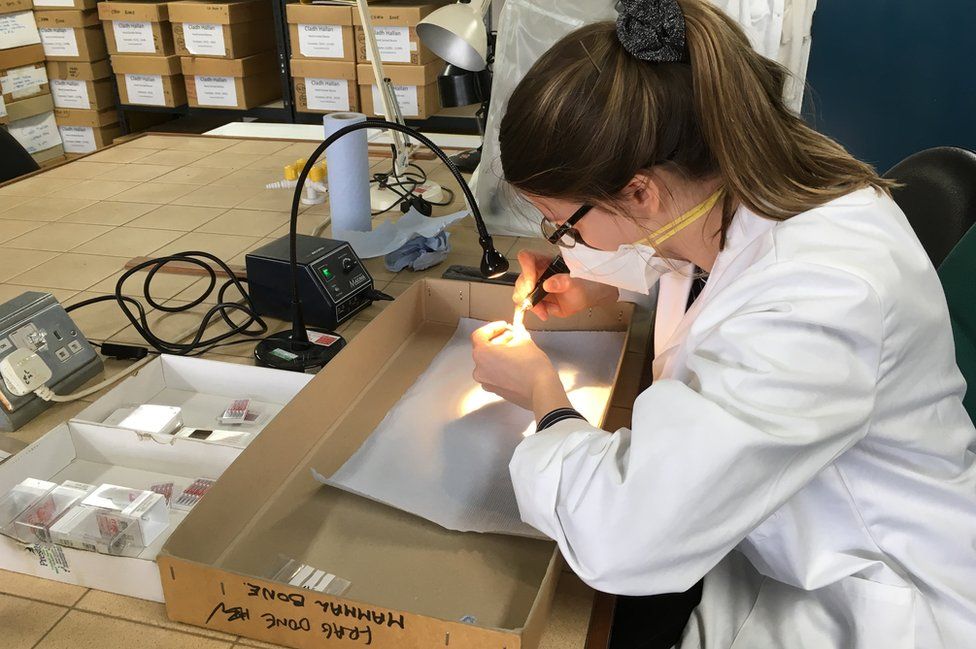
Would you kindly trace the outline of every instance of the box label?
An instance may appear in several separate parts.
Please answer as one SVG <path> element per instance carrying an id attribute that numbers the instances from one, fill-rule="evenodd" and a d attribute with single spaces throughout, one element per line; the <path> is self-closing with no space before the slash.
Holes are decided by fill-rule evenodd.
<path id="1" fill-rule="evenodd" d="M 7 111 L 5 102 L 1 93 L 0 96 L 0 117 L 4 117 L 7 115 Z M 7 458 L 1 458 L 5 460 Z"/>
<path id="2" fill-rule="evenodd" d="M 417 86 L 409 86 L 393 85 L 394 92 L 401 111 L 404 117 L 419 117 L 418 90 Z M 378 86 L 374 84 L 371 86 L 374 112 L 379 115 L 383 115 L 383 105 Z"/>
<path id="3" fill-rule="evenodd" d="M 63 56 L 74 57 L 79 56 L 79 51 L 74 29 L 70 28 L 43 28 L 39 30 L 45 55 L 49 57 L 56 56 Z"/>
<path id="4" fill-rule="evenodd" d="M 87 88 L 87 82 L 80 80 L 52 80 L 50 86 L 53 97 L 54 105 L 59 108 L 91 109 L 90 99 Z"/>
<path id="5" fill-rule="evenodd" d="M 125 83 L 128 102 L 132 104 L 138 104 L 162 106 L 166 103 L 161 75 L 125 74 Z"/>
<path id="6" fill-rule="evenodd" d="M 0 86 L 3 94 L 11 94 L 14 100 L 34 95 L 40 92 L 42 85 L 48 82 L 46 70 L 43 66 L 38 68 L 32 65 L 8 70 L 6 74 L 0 78 Z"/>
<path id="7" fill-rule="evenodd" d="M 0 15 L 0 48 L 4 49 L 39 43 L 41 39 L 31 10 L 30 11 Z"/>
<path id="8" fill-rule="evenodd" d="M 65 153 L 88 153 L 96 150 L 96 144 L 92 127 L 70 126 L 61 126 L 60 131 Z"/>
<path id="9" fill-rule="evenodd" d="M 194 80 L 198 103 L 202 106 L 236 107 L 238 103 L 234 77 L 222 76 L 208 76 L 196 75 Z"/>
<path id="10" fill-rule="evenodd" d="M 374 28 L 376 39 L 382 62 L 405 63 L 411 63 L 410 54 L 409 27 L 380 26 Z M 367 45 L 366 52 L 367 61 L 372 61 L 370 50 Z"/>
<path id="11" fill-rule="evenodd" d="M 313 58 L 344 58 L 344 47 L 342 29 L 340 25 L 308 24 L 298 24 L 297 28 L 299 40 L 299 50 L 302 56 Z"/>
<path id="12" fill-rule="evenodd" d="M 156 49 L 152 28 L 152 23 L 146 22 L 112 21 L 113 31 L 118 52 L 123 53 L 155 53 Z"/>
<path id="13" fill-rule="evenodd" d="M 307 102 L 308 107 L 317 110 L 325 110 L 346 111 L 350 110 L 349 100 L 348 81 L 340 79 L 306 78 L 305 83 Z"/>
<path id="14" fill-rule="evenodd" d="M 49 112 L 12 122 L 7 125 L 8 131 L 29 153 L 33 154 L 61 144 L 61 140 L 55 120 L 53 112 Z"/>
<path id="15" fill-rule="evenodd" d="M 222 24 L 192 23 L 183 23 L 183 35 L 186 48 L 192 55 L 207 55 L 226 56 L 226 49 L 224 39 L 223 28 Z"/>
<path id="16" fill-rule="evenodd" d="M 74 7 L 74 0 L 34 0 L 33 4 L 36 7 L 42 6 L 47 7 Z"/>

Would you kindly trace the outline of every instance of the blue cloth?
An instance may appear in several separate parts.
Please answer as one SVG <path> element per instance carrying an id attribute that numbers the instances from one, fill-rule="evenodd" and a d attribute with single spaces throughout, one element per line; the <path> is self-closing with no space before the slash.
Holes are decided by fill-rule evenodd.
<path id="1" fill-rule="evenodd" d="M 391 272 L 398 272 L 406 268 L 416 271 L 424 270 L 440 263 L 446 258 L 450 250 L 449 233 L 444 230 L 433 237 L 426 237 L 418 235 L 410 239 L 398 249 L 385 255 L 384 260 L 386 269 Z"/>

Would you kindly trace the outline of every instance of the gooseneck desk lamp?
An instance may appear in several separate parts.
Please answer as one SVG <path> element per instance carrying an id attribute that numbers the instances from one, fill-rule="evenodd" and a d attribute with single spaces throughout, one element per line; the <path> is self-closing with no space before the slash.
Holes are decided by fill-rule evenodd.
<path id="1" fill-rule="evenodd" d="M 401 124 L 380 119 L 369 119 L 341 128 L 319 144 L 307 160 L 297 180 L 290 216 L 290 245 L 292 330 L 274 334 L 262 340 L 255 349 L 255 356 L 271 367 L 301 371 L 323 366 L 333 355 L 329 349 L 309 341 L 299 290 L 299 275 L 297 259 L 297 228 L 299 209 L 304 184 L 312 167 L 325 150 L 337 140 L 352 132 L 366 128 L 377 128 L 398 131 L 413 138 L 431 150 L 447 167 L 457 182 L 466 199 L 475 220 L 483 253 L 480 265 L 480 272 L 484 278 L 496 278 L 501 276 L 509 269 L 509 261 L 495 247 L 470 188 L 457 168 L 443 151 L 428 138 L 415 129 Z M 279 349 L 295 356 L 286 362 L 274 362 L 281 357 Z"/>

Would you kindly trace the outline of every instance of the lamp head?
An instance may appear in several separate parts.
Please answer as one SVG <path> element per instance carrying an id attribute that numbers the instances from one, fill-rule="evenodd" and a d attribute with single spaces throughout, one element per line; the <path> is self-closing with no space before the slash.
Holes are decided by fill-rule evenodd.
<path id="1" fill-rule="evenodd" d="M 485 278 L 496 278 L 502 276 L 509 268 L 509 263 L 505 256 L 494 248 L 493 243 L 489 237 L 487 241 L 482 238 L 480 242 L 484 251 L 480 266 L 480 271 Z"/>
<path id="2" fill-rule="evenodd" d="M 460 3 L 444 6 L 427 15 L 417 26 L 417 33 L 422 42 L 438 56 L 449 63 L 469 71 L 476 72 L 487 68 L 488 37 L 483 15 L 483 6 L 481 2 L 474 1 L 469 3 Z"/>

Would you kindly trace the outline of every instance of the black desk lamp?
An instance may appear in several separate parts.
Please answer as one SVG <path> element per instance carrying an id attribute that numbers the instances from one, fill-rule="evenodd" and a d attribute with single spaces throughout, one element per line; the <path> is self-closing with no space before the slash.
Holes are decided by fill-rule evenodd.
<path id="1" fill-rule="evenodd" d="M 307 160 L 297 180 L 290 217 L 290 256 L 292 287 L 292 330 L 271 335 L 260 342 L 255 351 L 256 356 L 265 358 L 279 350 L 295 356 L 289 363 L 289 369 L 303 371 L 324 365 L 334 354 L 328 348 L 310 342 L 305 324 L 299 289 L 299 274 L 297 260 L 297 228 L 299 209 L 303 187 L 310 170 L 328 146 L 347 134 L 367 128 L 377 128 L 395 130 L 410 136 L 433 152 L 445 165 L 458 183 L 475 220 L 483 253 L 480 265 L 481 275 L 486 278 L 496 278 L 501 276 L 509 269 L 509 263 L 505 256 L 495 248 L 471 190 L 458 169 L 441 149 L 428 138 L 414 128 L 380 119 L 369 119 L 341 128 L 319 144 Z"/>

